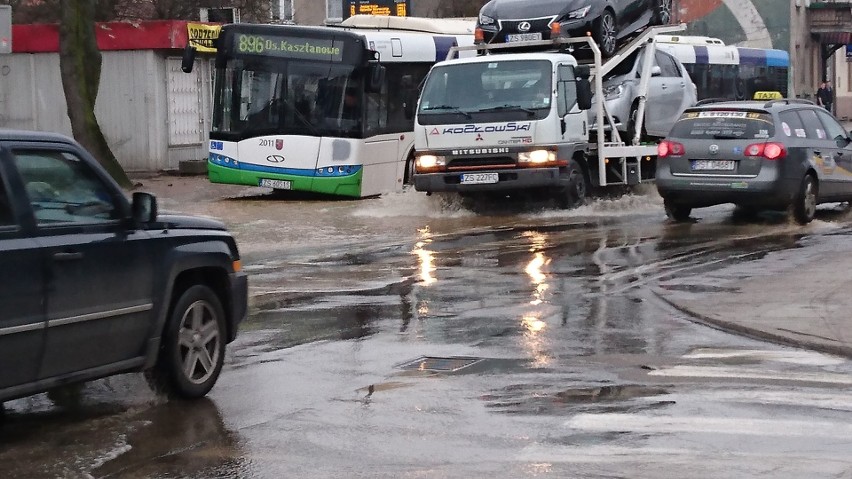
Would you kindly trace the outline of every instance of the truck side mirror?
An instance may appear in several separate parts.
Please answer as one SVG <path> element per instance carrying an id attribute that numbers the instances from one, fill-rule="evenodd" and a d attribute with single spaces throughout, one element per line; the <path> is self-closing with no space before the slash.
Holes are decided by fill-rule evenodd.
<path id="1" fill-rule="evenodd" d="M 577 101 L 577 105 L 580 110 L 588 110 L 592 108 L 592 101 L 593 95 L 590 81 L 586 78 L 578 78 L 576 82 Z"/>
<path id="2" fill-rule="evenodd" d="M 185 73 L 191 73 L 193 69 L 196 53 L 196 48 L 192 46 L 188 43 L 184 49 L 182 57 L 181 70 Z"/>
<path id="3" fill-rule="evenodd" d="M 380 93 L 385 80 L 386 68 L 382 65 L 377 63 L 372 65 L 369 71 L 369 77 L 367 87 L 367 92 L 372 93 Z"/>

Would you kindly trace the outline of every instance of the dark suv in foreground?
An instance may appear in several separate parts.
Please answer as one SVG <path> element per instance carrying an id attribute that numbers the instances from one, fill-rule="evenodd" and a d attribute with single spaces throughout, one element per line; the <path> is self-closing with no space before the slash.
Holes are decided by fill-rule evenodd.
<path id="1" fill-rule="evenodd" d="M 817 203 L 852 201 L 852 137 L 828 111 L 805 100 L 774 100 L 767 102 L 722 102 L 705 104 L 686 110 L 663 142 L 659 144 L 656 178 L 657 189 L 663 198 L 668 216 L 678 221 L 687 220 L 693 208 L 732 203 L 747 211 L 760 209 L 789 210 L 795 220 L 803 224 L 814 219 Z"/>
<path id="2" fill-rule="evenodd" d="M 148 193 L 133 193 L 132 202 L 94 159 L 72 139 L 56 134 L 0 130 L 0 331 L 0 402 L 37 393 L 61 386 L 130 371 L 145 371 L 150 382 L 162 391 L 182 397 L 202 397 L 213 387 L 222 367 L 226 344 L 235 338 L 238 324 L 247 314 L 247 282 L 235 241 L 221 222 L 209 219 L 157 214 L 156 198 Z"/>

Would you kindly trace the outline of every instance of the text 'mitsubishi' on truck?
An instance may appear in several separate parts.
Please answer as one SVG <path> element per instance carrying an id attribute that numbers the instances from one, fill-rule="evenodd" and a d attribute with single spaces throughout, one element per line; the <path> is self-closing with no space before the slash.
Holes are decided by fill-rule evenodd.
<path id="1" fill-rule="evenodd" d="M 684 29 L 682 25 L 648 28 L 604 63 L 594 41 L 586 38 L 523 42 L 513 45 L 478 45 L 480 56 L 452 59 L 436 64 L 429 73 L 420 97 L 415 122 L 416 170 L 414 176 L 416 190 L 426 192 L 453 192 L 476 200 L 509 196 L 551 197 L 564 208 L 582 204 L 591 190 L 615 186 L 634 185 L 654 178 L 656 145 L 640 143 L 650 77 L 659 75 L 659 70 L 646 61 L 640 73 L 638 113 L 628 138 L 622 138 L 606 105 L 609 96 L 602 87 L 604 77 L 633 53 L 643 48 L 647 57 L 654 58 L 656 34 Z M 566 45 L 578 46 L 593 51 L 593 61 L 580 61 L 566 50 Z M 510 53 L 491 54 L 489 50 L 506 50 Z M 510 52 L 513 47 L 525 48 L 524 52 Z M 589 119 L 604 118 L 591 126 Z"/>

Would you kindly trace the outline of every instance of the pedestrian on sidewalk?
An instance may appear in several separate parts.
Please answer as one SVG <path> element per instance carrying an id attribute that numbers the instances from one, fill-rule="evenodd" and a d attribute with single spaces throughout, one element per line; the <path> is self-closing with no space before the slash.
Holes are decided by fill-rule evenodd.
<path id="1" fill-rule="evenodd" d="M 832 108 L 833 104 L 834 97 L 834 93 L 833 89 L 831 85 L 831 81 L 824 81 L 821 85 L 816 94 L 817 100 L 817 104 L 823 107 L 830 112 L 833 112 Z"/>

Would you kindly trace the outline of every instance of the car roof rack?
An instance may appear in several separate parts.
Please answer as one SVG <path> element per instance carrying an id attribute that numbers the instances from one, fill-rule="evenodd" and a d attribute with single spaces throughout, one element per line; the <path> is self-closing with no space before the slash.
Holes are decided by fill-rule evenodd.
<path id="1" fill-rule="evenodd" d="M 812 101 L 804 99 L 777 99 L 773 100 L 765 102 L 764 108 L 769 108 L 777 104 L 781 103 L 789 105 L 792 104 L 797 104 L 814 105 L 816 104 Z"/>
<path id="2" fill-rule="evenodd" d="M 727 102 L 735 101 L 734 99 L 719 97 L 715 97 L 717 98 L 708 98 L 700 100 L 695 104 L 695 106 L 699 106 L 716 103 Z"/>

